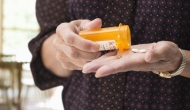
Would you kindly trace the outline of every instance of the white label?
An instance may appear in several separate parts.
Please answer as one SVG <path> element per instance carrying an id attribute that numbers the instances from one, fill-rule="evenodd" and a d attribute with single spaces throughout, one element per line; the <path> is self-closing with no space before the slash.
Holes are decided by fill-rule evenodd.
<path id="1" fill-rule="evenodd" d="M 95 43 L 98 43 L 100 46 L 99 51 L 108 50 L 115 50 L 116 48 L 116 44 L 115 40 L 108 40 L 106 41 L 99 41 Z"/>

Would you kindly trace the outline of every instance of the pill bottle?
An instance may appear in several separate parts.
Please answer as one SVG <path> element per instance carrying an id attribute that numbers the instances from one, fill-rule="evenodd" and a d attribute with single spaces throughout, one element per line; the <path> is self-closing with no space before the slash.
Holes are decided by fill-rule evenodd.
<path id="1" fill-rule="evenodd" d="M 113 50 L 117 49 L 122 52 L 123 51 L 130 48 L 131 44 L 131 38 L 130 29 L 128 25 L 122 25 L 120 22 L 119 26 L 110 27 L 94 29 L 92 30 L 84 30 L 79 32 L 79 35 L 84 38 L 95 42 L 99 44 L 100 46 L 99 52 L 100 51 L 109 50 Z"/>

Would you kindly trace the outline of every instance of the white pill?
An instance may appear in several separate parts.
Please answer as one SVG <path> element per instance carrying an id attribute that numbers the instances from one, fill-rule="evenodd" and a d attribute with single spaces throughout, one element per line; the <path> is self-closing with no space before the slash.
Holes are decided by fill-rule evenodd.
<path id="1" fill-rule="evenodd" d="M 140 51 L 137 49 L 132 49 L 131 48 L 132 52 L 137 53 Z"/>
<path id="2" fill-rule="evenodd" d="M 141 53 L 146 53 L 147 50 L 146 49 L 142 49 L 138 51 Z"/>

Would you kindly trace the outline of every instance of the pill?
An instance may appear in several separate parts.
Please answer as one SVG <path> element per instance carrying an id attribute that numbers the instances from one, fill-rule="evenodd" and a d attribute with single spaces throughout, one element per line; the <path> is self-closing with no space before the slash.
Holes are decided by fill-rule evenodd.
<path id="1" fill-rule="evenodd" d="M 140 51 L 137 49 L 132 49 L 131 48 L 132 52 L 137 53 Z"/>
<path id="2" fill-rule="evenodd" d="M 146 53 L 147 50 L 146 49 L 142 49 L 138 51 L 141 53 Z"/>

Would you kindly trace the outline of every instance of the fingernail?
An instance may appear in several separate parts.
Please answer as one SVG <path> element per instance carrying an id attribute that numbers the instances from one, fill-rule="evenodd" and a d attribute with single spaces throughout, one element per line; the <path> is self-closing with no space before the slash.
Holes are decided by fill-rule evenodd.
<path id="1" fill-rule="evenodd" d="M 85 73 L 90 73 L 89 68 L 85 69 L 83 69 L 82 72 Z"/>
<path id="2" fill-rule="evenodd" d="M 103 77 L 101 75 L 95 74 L 95 77 L 98 78 Z"/>
<path id="3" fill-rule="evenodd" d="M 91 71 L 90 70 L 94 67 L 90 65 L 90 67 L 87 63 L 87 67 L 85 64 L 83 67 L 83 68 L 82 72 L 85 73 L 90 73 Z"/>
<path id="4" fill-rule="evenodd" d="M 84 69 L 81 71 L 84 73 L 88 73 L 88 68 Z M 83 66 L 83 68 L 84 68 L 84 67 Z"/>
<path id="5" fill-rule="evenodd" d="M 105 73 L 107 74 L 95 74 L 96 79 L 97 78 L 104 77 L 110 75 L 110 73 Z"/>
<path id="6" fill-rule="evenodd" d="M 85 70 L 82 70 L 83 73 L 89 73 Z"/>

